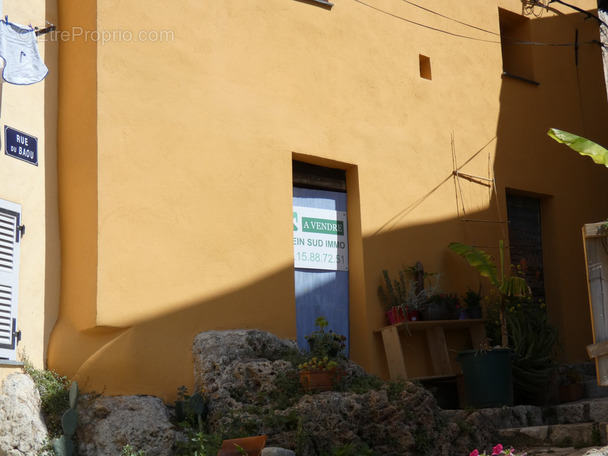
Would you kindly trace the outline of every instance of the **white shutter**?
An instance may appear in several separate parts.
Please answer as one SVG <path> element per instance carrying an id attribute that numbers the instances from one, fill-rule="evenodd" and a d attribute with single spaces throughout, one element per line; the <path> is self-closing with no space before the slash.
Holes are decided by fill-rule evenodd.
<path id="1" fill-rule="evenodd" d="M 0 200 L 0 359 L 16 360 L 16 327 L 19 278 L 19 232 L 21 209 L 20 205 Z"/>

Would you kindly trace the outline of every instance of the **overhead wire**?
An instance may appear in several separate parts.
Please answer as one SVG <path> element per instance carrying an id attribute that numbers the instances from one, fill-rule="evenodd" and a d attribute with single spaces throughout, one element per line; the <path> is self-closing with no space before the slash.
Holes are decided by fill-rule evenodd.
<path id="1" fill-rule="evenodd" d="M 401 1 L 417 8 L 421 9 L 430 13 L 449 20 L 468 27 L 487 33 L 498 36 L 500 36 L 500 34 L 471 24 L 455 19 L 440 13 L 407 0 L 401 0 Z"/>
<path id="2" fill-rule="evenodd" d="M 506 38 L 510 44 L 527 45 L 550 46 L 560 47 L 575 46 L 586 44 L 597 44 L 603 47 L 603 43 L 596 40 L 574 43 L 548 43 L 524 40 L 508 36 L 463 22 L 440 13 L 407 0 L 400 0 L 406 3 L 435 15 L 468 27 L 502 38 L 504 40 L 496 40 L 480 38 L 461 34 L 445 30 L 415 21 L 382 9 L 360 0 L 353 0 L 369 8 L 403 21 L 417 26 L 441 33 L 460 38 L 496 44 L 502 44 Z"/>
<path id="3" fill-rule="evenodd" d="M 500 41 L 484 39 L 469 36 L 455 33 L 451 32 L 441 29 L 417 22 L 395 14 L 389 12 L 376 7 L 365 2 L 361 0 L 353 0 L 356 2 L 366 6 L 377 11 L 388 15 L 395 18 L 421 27 L 452 36 L 467 39 L 478 41 L 500 44 Z"/>

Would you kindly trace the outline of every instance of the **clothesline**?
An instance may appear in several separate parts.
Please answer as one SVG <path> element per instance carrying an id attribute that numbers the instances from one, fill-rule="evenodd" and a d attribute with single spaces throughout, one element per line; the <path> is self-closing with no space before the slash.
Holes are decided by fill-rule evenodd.
<path id="1" fill-rule="evenodd" d="M 41 28 L 36 26 L 37 27 L 32 27 L 31 24 L 29 26 L 34 32 L 36 36 L 44 35 L 53 31 L 57 28 L 56 27 L 55 25 L 48 22 L 46 22 L 46 26 Z M 4 22 L 8 24 L 9 22 L 8 15 L 5 15 Z M 2 3 L 0 0 L 0 10 L 1 8 Z"/>
<path id="2" fill-rule="evenodd" d="M 35 35 L 38 36 L 42 35 L 55 31 L 56 27 L 54 24 L 47 23 L 48 25 L 42 28 L 36 27 L 34 27 Z"/>

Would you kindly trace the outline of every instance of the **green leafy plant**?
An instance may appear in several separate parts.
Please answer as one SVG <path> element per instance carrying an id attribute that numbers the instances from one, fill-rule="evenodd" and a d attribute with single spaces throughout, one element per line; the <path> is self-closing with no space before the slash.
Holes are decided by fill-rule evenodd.
<path id="1" fill-rule="evenodd" d="M 378 295 L 387 311 L 394 307 L 401 307 L 406 306 L 409 296 L 408 290 L 412 288 L 410 283 L 407 281 L 405 272 L 402 270 L 398 272 L 398 279 L 391 279 L 388 270 L 384 269 L 382 273 L 384 281 L 384 286 L 379 285 L 378 290 Z"/>
<path id="2" fill-rule="evenodd" d="M 27 358 L 25 355 L 21 355 L 24 365 L 24 372 L 32 378 L 39 392 L 41 399 L 41 408 L 49 433 L 51 439 L 61 434 L 61 418 L 66 409 L 69 407 L 69 394 L 71 383 L 66 377 L 59 375 L 53 371 L 36 369 Z"/>
<path id="3" fill-rule="evenodd" d="M 464 304 L 465 302 L 466 309 L 470 310 L 481 307 L 482 295 L 478 292 L 468 289 L 463 298 Z"/>
<path id="4" fill-rule="evenodd" d="M 132 446 L 128 444 L 123 447 L 121 454 L 121 456 L 145 456 L 146 452 L 143 450 L 136 451 L 131 447 Z"/>
<path id="5" fill-rule="evenodd" d="M 556 141 L 566 145 L 583 156 L 589 156 L 595 163 L 608 167 L 608 149 L 607 149 L 592 141 L 578 135 L 554 128 L 550 128 L 547 134 Z M 608 219 L 606 222 L 597 227 L 597 234 L 602 235 L 608 233 Z"/>
<path id="6" fill-rule="evenodd" d="M 308 361 L 298 365 L 298 370 L 336 370 L 339 366 L 337 362 L 330 359 L 326 356 L 322 358 L 313 357 Z"/>
<path id="7" fill-rule="evenodd" d="M 418 262 L 413 266 L 408 267 L 398 271 L 398 279 L 391 279 L 389 273 L 386 269 L 382 271 L 383 279 L 383 284 L 378 287 L 378 295 L 386 310 L 388 311 L 394 308 L 398 308 L 404 317 L 404 323 L 407 324 L 407 314 L 416 311 L 422 311 L 429 297 L 437 292 L 438 288 L 438 280 L 440 275 L 436 273 L 425 273 L 422 263 Z"/>
<path id="8" fill-rule="evenodd" d="M 449 249 L 461 256 L 483 277 L 487 278 L 491 284 L 495 286 L 499 293 L 499 317 L 501 332 L 501 346 L 505 348 L 509 347 L 509 340 L 507 327 L 506 310 L 507 301 L 510 297 L 521 296 L 526 296 L 530 294 L 530 289 L 524 279 L 515 275 L 508 275 L 504 266 L 504 242 L 499 240 L 500 270 L 493 261 L 491 256 L 484 251 L 471 246 L 455 242 L 449 244 Z"/>
<path id="9" fill-rule="evenodd" d="M 185 442 L 178 443 L 177 455 L 182 456 L 215 456 L 218 452 L 221 446 L 222 441 L 222 437 L 216 434 L 206 434 L 202 432 L 190 432 Z"/>
<path id="10" fill-rule="evenodd" d="M 547 134 L 552 138 L 558 142 L 568 146 L 583 156 L 589 156 L 596 164 L 600 164 L 608 167 L 608 149 L 605 148 L 592 141 L 577 135 L 561 130 L 554 128 L 550 128 Z"/>
<path id="11" fill-rule="evenodd" d="M 343 358 L 346 345 L 346 337 L 343 335 L 337 334 L 330 330 L 326 331 L 325 329 L 329 324 L 327 320 L 323 315 L 315 320 L 315 325 L 318 329 L 305 337 L 309 344 L 311 356 L 322 359 L 326 357 L 333 358 Z"/>

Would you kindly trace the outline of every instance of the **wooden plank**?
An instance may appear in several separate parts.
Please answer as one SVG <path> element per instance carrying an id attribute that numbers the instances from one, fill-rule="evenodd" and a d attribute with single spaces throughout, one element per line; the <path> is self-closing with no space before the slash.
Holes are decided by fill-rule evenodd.
<path id="1" fill-rule="evenodd" d="M 587 351 L 590 358 L 596 358 L 604 355 L 608 355 L 608 340 L 604 340 L 587 346 Z"/>
<path id="2" fill-rule="evenodd" d="M 424 331 L 431 327 L 440 326 L 447 329 L 453 329 L 466 328 L 486 323 L 486 319 L 464 319 L 462 320 L 441 320 L 419 321 L 410 321 L 405 324 L 401 324 L 391 325 L 402 331 L 417 331 L 422 330 Z M 377 332 L 381 332 L 385 329 L 392 326 L 387 326 L 374 331 Z"/>
<path id="3" fill-rule="evenodd" d="M 434 375 L 428 376 L 412 377 L 409 379 L 413 380 L 416 380 L 422 382 L 426 381 L 441 380 L 456 379 L 456 374 L 448 374 L 444 375 Z"/>
<path id="4" fill-rule="evenodd" d="M 382 329 L 382 337 L 387 361 L 388 365 L 390 378 L 393 380 L 402 379 L 407 379 L 407 373 L 399 333 L 396 326 L 390 326 Z"/>
<path id="5" fill-rule="evenodd" d="M 436 375 L 448 375 L 452 374 L 451 366 L 444 331 L 442 326 L 434 326 L 426 330 L 426 336 L 433 368 L 433 373 Z"/>
<path id="6" fill-rule="evenodd" d="M 382 335 L 389 372 L 391 379 L 403 378 L 407 380 L 407 374 L 404 356 L 399 335 L 400 331 L 425 331 L 426 338 L 432 363 L 433 375 L 439 377 L 454 376 L 445 336 L 444 329 L 468 329 L 471 340 L 475 348 L 481 347 L 486 341 L 485 319 L 469 319 L 467 320 L 443 320 L 412 322 L 387 326 L 374 331 Z"/>
<path id="7" fill-rule="evenodd" d="M 604 355 L 597 358 L 596 359 L 597 380 L 599 386 L 606 387 L 608 386 L 608 355 Z"/>

